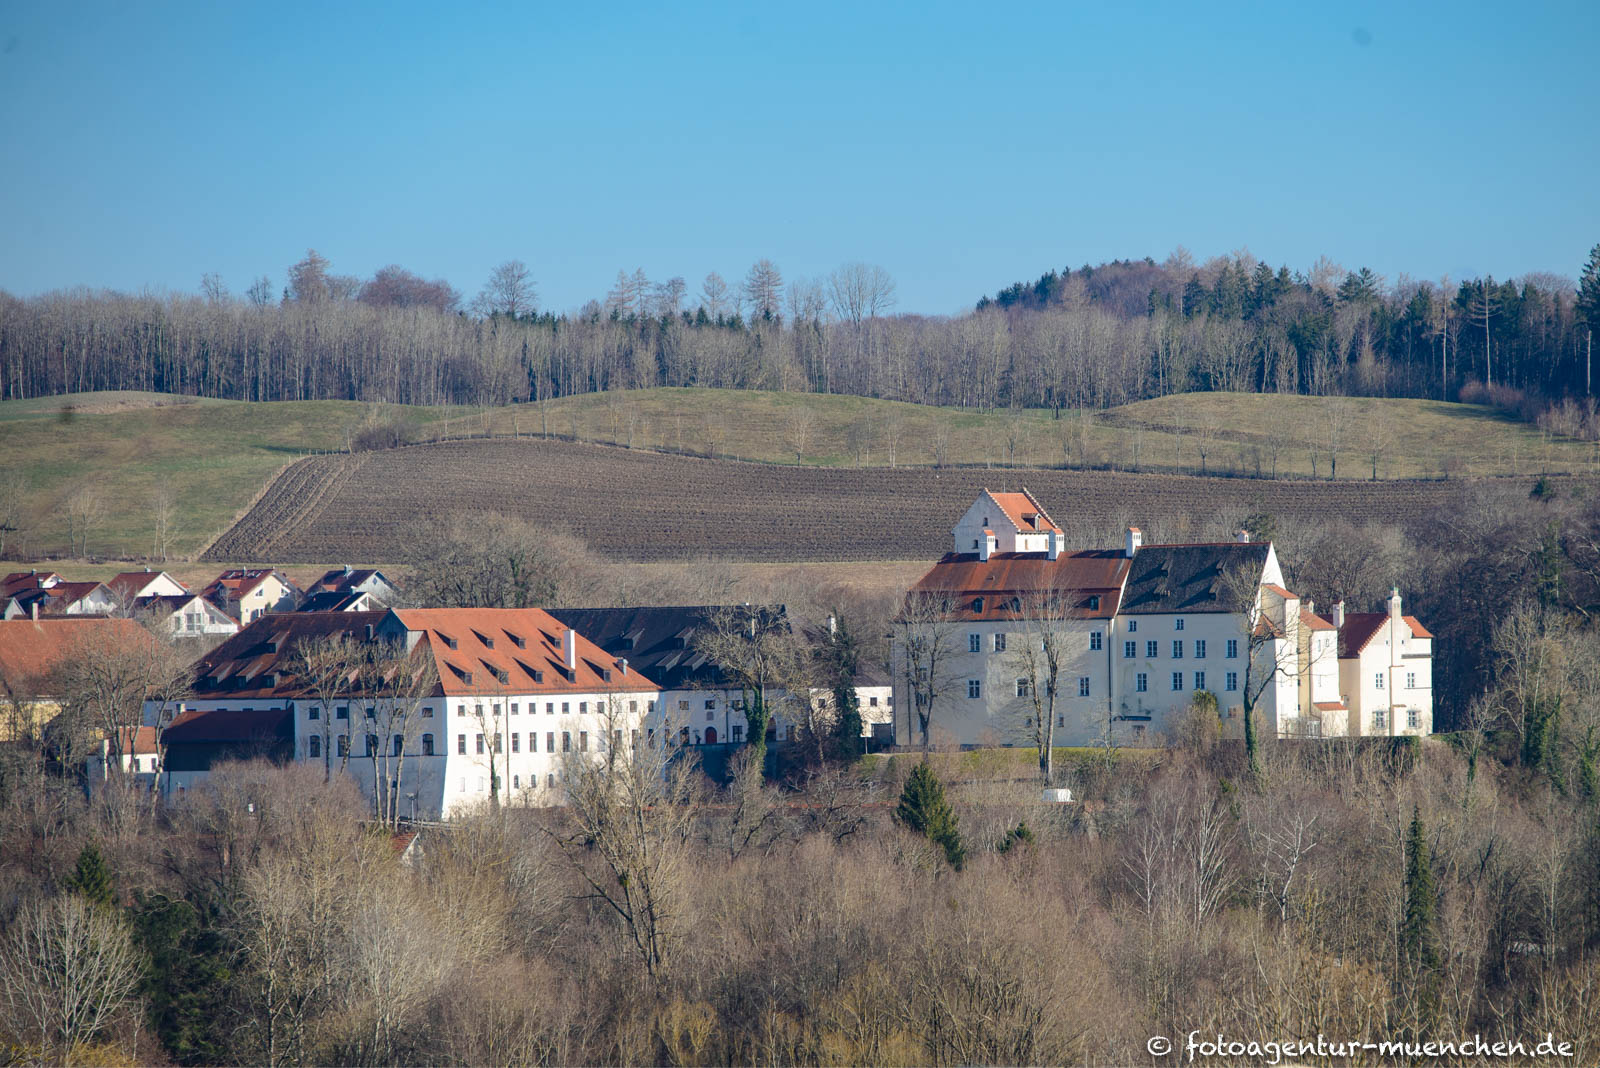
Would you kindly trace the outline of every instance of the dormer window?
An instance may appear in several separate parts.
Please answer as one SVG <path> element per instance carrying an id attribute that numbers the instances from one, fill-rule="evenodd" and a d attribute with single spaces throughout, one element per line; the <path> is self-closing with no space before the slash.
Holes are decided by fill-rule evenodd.
<path id="1" fill-rule="evenodd" d="M 513 642 L 516 647 L 520 649 L 526 648 L 526 640 L 523 636 L 507 631 L 507 635 Z"/>
<path id="2" fill-rule="evenodd" d="M 974 598 L 972 605 L 972 609 L 974 613 L 981 613 L 984 611 L 985 601 L 983 597 Z"/>
<path id="3" fill-rule="evenodd" d="M 1091 595 L 1088 599 L 1088 606 L 1091 611 L 1097 611 L 1100 607 L 1100 597 L 1097 595 Z"/>

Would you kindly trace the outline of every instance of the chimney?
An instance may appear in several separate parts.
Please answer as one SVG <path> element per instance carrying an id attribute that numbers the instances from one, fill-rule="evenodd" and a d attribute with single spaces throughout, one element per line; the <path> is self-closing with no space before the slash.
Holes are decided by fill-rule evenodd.
<path id="1" fill-rule="evenodd" d="M 31 618 L 34 622 L 37 622 L 39 617 L 39 601 L 36 599 L 32 601 L 30 608 Z"/>
<path id="2" fill-rule="evenodd" d="M 617 665 L 620 672 L 623 676 L 626 676 L 628 669 L 628 660 L 625 658 L 619 658 L 617 661 Z"/>
<path id="3" fill-rule="evenodd" d="M 1304 608 L 1308 613 L 1315 614 L 1315 600 L 1307 600 L 1304 604 Z"/>
<path id="4" fill-rule="evenodd" d="M 1142 533 L 1140 528 L 1130 526 L 1127 530 L 1125 548 L 1125 557 L 1132 559 L 1142 544 Z"/>
<path id="5" fill-rule="evenodd" d="M 994 551 L 996 539 L 992 533 L 985 530 L 980 539 L 980 546 L 979 555 L 980 561 L 987 562 Z"/>
<path id="6" fill-rule="evenodd" d="M 563 634 L 563 661 L 566 668 L 569 672 L 574 671 L 576 666 L 576 632 L 569 627 Z"/>
<path id="7" fill-rule="evenodd" d="M 1249 532 L 1243 528 L 1235 532 L 1235 539 L 1237 543 L 1248 544 L 1251 540 Z"/>
<path id="8" fill-rule="evenodd" d="M 1388 600 L 1388 610 L 1391 620 L 1397 622 L 1401 619 L 1402 613 L 1402 599 L 1397 587 L 1392 587 L 1391 594 Z"/>
<path id="9" fill-rule="evenodd" d="M 1054 530 L 1047 533 L 1048 543 L 1048 559 L 1054 561 L 1058 559 L 1064 546 L 1064 535 L 1058 530 Z"/>
<path id="10" fill-rule="evenodd" d="M 1345 603 L 1342 599 L 1334 603 L 1332 621 L 1336 630 L 1342 630 L 1345 620 Z"/>

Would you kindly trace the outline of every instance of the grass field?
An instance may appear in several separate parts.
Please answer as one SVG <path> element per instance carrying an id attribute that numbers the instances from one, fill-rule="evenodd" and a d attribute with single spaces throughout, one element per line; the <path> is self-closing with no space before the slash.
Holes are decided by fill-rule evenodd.
<path id="1" fill-rule="evenodd" d="M 831 468 L 932 464 L 1111 468 L 1186 473 L 1209 473 L 1256 474 L 1311 475 L 1315 440 L 1317 475 L 1329 473 L 1329 437 L 1337 430 L 1341 478 L 1371 476 L 1369 441 L 1387 443 L 1380 478 L 1595 472 L 1595 445 L 1554 439 L 1485 408 L 1426 401 L 1354 399 L 1334 404 L 1319 398 L 1233 394 L 1192 394 L 1147 401 L 1089 415 L 1035 411 L 990 414 L 833 395 L 657 388 L 485 410 L 403 409 L 424 436 L 543 434 L 694 454 Z M 152 553 L 155 525 L 153 500 L 164 485 L 176 498 L 168 553 L 194 556 L 245 511 L 279 471 L 305 453 L 343 449 L 349 431 L 375 411 L 372 405 L 341 401 L 245 403 L 136 393 L 99 393 L 0 402 L 0 476 L 23 489 L 29 529 L 7 543 L 4 555 L 50 555 L 68 552 L 66 500 L 81 487 L 99 496 L 105 513 L 89 527 L 88 555 L 138 558 Z"/>

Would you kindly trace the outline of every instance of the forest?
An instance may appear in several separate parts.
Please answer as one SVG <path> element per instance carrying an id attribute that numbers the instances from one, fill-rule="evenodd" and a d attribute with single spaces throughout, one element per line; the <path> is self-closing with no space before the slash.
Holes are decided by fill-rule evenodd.
<path id="1" fill-rule="evenodd" d="M 248 400 L 343 399 L 393 403 L 497 405 L 573 394 L 666 385 L 833 392 L 976 409 L 1105 407 L 1179 392 L 1207 390 L 1488 400 L 1531 419 L 1554 403 L 1570 428 L 1594 433 L 1592 333 L 1600 321 L 1600 246 L 1595 246 L 1575 283 L 1553 274 L 1431 282 L 1342 269 L 1323 258 L 1303 273 L 1259 262 L 1245 251 L 1196 264 L 1182 249 L 1160 264 L 1148 258 L 1048 271 L 1032 283 L 1011 283 L 960 316 L 895 315 L 895 280 L 882 268 L 854 262 L 817 279 L 785 279 L 777 265 L 762 259 L 735 285 L 712 272 L 693 295 L 682 277 L 652 281 L 642 270 L 619 273 L 612 291 L 568 315 L 539 309 L 532 269 L 520 261 L 504 262 L 470 302 L 449 284 L 391 265 L 366 280 L 338 274 L 315 250 L 289 268 L 281 291 L 264 275 L 240 298 L 208 274 L 199 294 L 66 291 L 24 298 L 0 293 L 0 398 L 126 388 Z"/>

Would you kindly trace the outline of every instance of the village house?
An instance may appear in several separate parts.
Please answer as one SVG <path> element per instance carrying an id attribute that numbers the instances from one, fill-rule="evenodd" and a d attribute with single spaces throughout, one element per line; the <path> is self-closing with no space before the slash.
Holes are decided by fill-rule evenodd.
<path id="1" fill-rule="evenodd" d="M 74 657 L 92 655 L 97 648 L 113 648 L 130 641 L 148 641 L 148 634 L 132 619 L 97 616 L 74 616 L 0 621 L 0 741 L 8 742 L 38 735 L 60 711 L 62 700 L 57 672 Z"/>
<path id="2" fill-rule="evenodd" d="M 380 570 L 373 568 L 353 568 L 349 564 L 326 572 L 305 591 L 309 599 L 321 594 L 365 595 L 363 603 L 373 609 L 399 606 L 403 600 L 401 592 Z M 337 610 L 363 610 L 367 609 L 343 608 Z"/>
<path id="3" fill-rule="evenodd" d="M 1067 552 L 1062 532 L 1032 494 L 984 491 L 952 529 L 954 547 L 908 593 L 894 647 L 895 738 L 900 745 L 921 744 L 921 711 L 931 705 L 929 742 L 970 746 L 1033 744 L 1037 674 L 1024 650 L 1057 650 L 1054 739 L 1056 745 L 1161 744 L 1203 693 L 1215 700 L 1218 717 L 1237 730 L 1247 706 L 1260 730 L 1283 737 L 1426 733 L 1431 729 L 1431 637 L 1414 618 L 1400 616 L 1398 591 L 1387 614 L 1322 617 L 1287 588 L 1272 543 L 1251 541 L 1245 532 L 1228 542 L 1145 546 L 1140 529 L 1128 528 L 1123 548 Z"/>
<path id="4" fill-rule="evenodd" d="M 370 798 L 379 798 L 402 817 L 443 818 L 491 800 L 536 805 L 560 803 L 563 764 L 574 754 L 604 754 L 609 747 L 665 744 L 647 725 L 661 693 L 655 683 L 540 609 L 460 609 L 272 614 L 263 616 L 198 662 L 192 696 L 162 737 L 168 756 L 161 788 L 170 795 L 196 785 L 218 760 L 253 755 L 320 764 L 331 773 L 351 774 Z M 386 683 L 372 684 L 373 672 L 354 664 L 321 685 L 306 674 L 300 655 L 317 638 L 345 638 L 352 649 L 372 654 Z M 396 663 L 427 667 L 410 689 L 397 682 Z"/>
<path id="5" fill-rule="evenodd" d="M 131 602 L 130 611 L 135 618 L 147 620 L 172 638 L 208 638 L 236 634 L 240 628 L 239 623 L 216 605 L 197 594 L 186 592 L 175 595 L 140 596 Z"/>
<path id="6" fill-rule="evenodd" d="M 106 584 L 123 604 L 131 604 L 141 598 L 182 596 L 190 593 L 187 586 L 163 571 L 152 571 L 147 568 L 141 571 L 123 572 L 108 580 Z"/>
<path id="7" fill-rule="evenodd" d="M 380 610 L 386 606 L 375 599 L 373 594 L 362 591 L 319 590 L 308 594 L 295 611 L 300 612 L 319 612 L 328 611 L 361 612 Z"/>
<path id="8" fill-rule="evenodd" d="M 201 591 L 203 596 L 242 624 L 250 624 L 266 613 L 292 612 L 299 601 L 299 591 L 287 578 L 274 569 L 237 568 L 224 571 Z"/>
<path id="9" fill-rule="evenodd" d="M 121 729 L 121 764 L 124 782 L 149 790 L 155 786 L 160 766 L 159 736 L 155 727 L 141 726 Z M 108 777 L 109 769 L 115 762 L 111 737 L 101 739 L 99 752 L 87 761 L 86 770 L 90 793 L 102 788 Z"/>
<path id="10" fill-rule="evenodd" d="M 28 571 L 9 574 L 0 582 L 0 619 L 8 620 L 46 616 L 108 615 L 118 607 L 117 595 L 105 584 L 93 581 L 75 582 L 66 581 L 54 572 Z"/>

